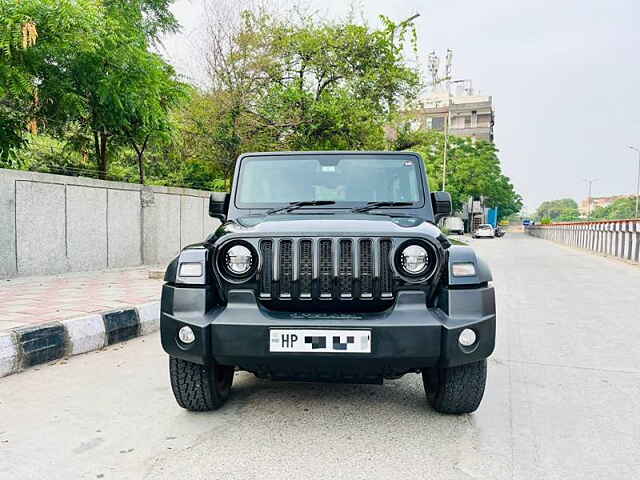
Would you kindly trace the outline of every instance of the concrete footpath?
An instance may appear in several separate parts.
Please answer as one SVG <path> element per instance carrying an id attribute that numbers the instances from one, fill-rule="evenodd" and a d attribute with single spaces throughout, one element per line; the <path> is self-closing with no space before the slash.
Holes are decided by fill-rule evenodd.
<path id="1" fill-rule="evenodd" d="M 159 301 L 163 280 L 159 278 L 149 278 L 149 271 L 157 272 L 158 268 L 142 267 L 133 269 L 75 273 L 38 277 L 24 277 L 0 281 L 0 377 L 15 373 L 28 367 L 53 361 L 63 357 L 87 352 L 157 330 L 159 322 Z"/>

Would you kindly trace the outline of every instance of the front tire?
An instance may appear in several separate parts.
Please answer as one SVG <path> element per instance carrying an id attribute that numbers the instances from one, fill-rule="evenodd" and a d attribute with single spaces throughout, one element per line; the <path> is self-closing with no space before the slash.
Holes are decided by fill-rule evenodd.
<path id="1" fill-rule="evenodd" d="M 171 386 L 176 400 L 181 407 L 191 411 L 208 411 L 220 408 L 228 399 L 234 375 L 234 367 L 221 365 L 214 363 L 207 365 L 200 365 L 170 356 L 169 366 Z"/>
<path id="2" fill-rule="evenodd" d="M 479 407 L 485 390 L 487 371 L 487 359 L 477 362 L 449 368 L 433 368 L 425 369 L 422 374 L 425 391 L 429 404 L 437 411 L 441 413 L 456 414 L 471 413 Z"/>

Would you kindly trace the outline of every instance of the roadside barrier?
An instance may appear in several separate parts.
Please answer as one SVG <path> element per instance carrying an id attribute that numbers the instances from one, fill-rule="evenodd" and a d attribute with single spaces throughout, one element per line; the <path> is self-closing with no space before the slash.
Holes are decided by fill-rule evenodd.
<path id="1" fill-rule="evenodd" d="M 19 372 L 29 367 L 57 361 L 62 358 L 101 349 L 114 344 L 140 336 L 149 334 L 159 329 L 160 302 L 151 302 L 120 310 L 108 311 L 102 313 L 31 326 L 18 327 L 13 329 L 0 331 L 0 377 Z"/>
<path id="2" fill-rule="evenodd" d="M 546 225 L 540 224 L 526 227 L 525 232 L 532 236 L 583 249 L 596 253 L 617 258 L 635 263 L 640 263 L 640 219 L 587 222 L 555 223 Z"/>

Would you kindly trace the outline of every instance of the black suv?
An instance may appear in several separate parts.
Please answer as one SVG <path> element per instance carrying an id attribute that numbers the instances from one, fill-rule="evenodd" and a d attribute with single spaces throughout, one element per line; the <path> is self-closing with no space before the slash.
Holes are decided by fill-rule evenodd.
<path id="1" fill-rule="evenodd" d="M 453 246 L 434 224 L 452 211 L 448 192 L 430 192 L 423 162 L 418 154 L 406 152 L 283 152 L 244 154 L 238 159 L 231 193 L 212 194 L 208 213 L 223 223 L 204 242 L 186 247 L 167 267 L 161 305 L 161 335 L 163 348 L 170 356 L 170 380 L 176 400 L 183 408 L 199 411 L 219 408 L 228 398 L 236 368 L 268 379 L 382 384 L 383 379 L 395 379 L 409 372 L 421 373 L 428 401 L 439 413 L 468 413 L 478 408 L 486 383 L 486 358 L 493 352 L 495 336 L 495 299 L 490 270 L 469 246 Z"/>

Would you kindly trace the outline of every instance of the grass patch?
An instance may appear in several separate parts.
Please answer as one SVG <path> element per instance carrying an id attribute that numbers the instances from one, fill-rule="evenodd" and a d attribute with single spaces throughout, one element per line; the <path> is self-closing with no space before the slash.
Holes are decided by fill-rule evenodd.
<path id="1" fill-rule="evenodd" d="M 454 245 L 464 246 L 468 246 L 469 244 L 465 242 L 456 239 L 450 238 L 447 239 Z"/>

